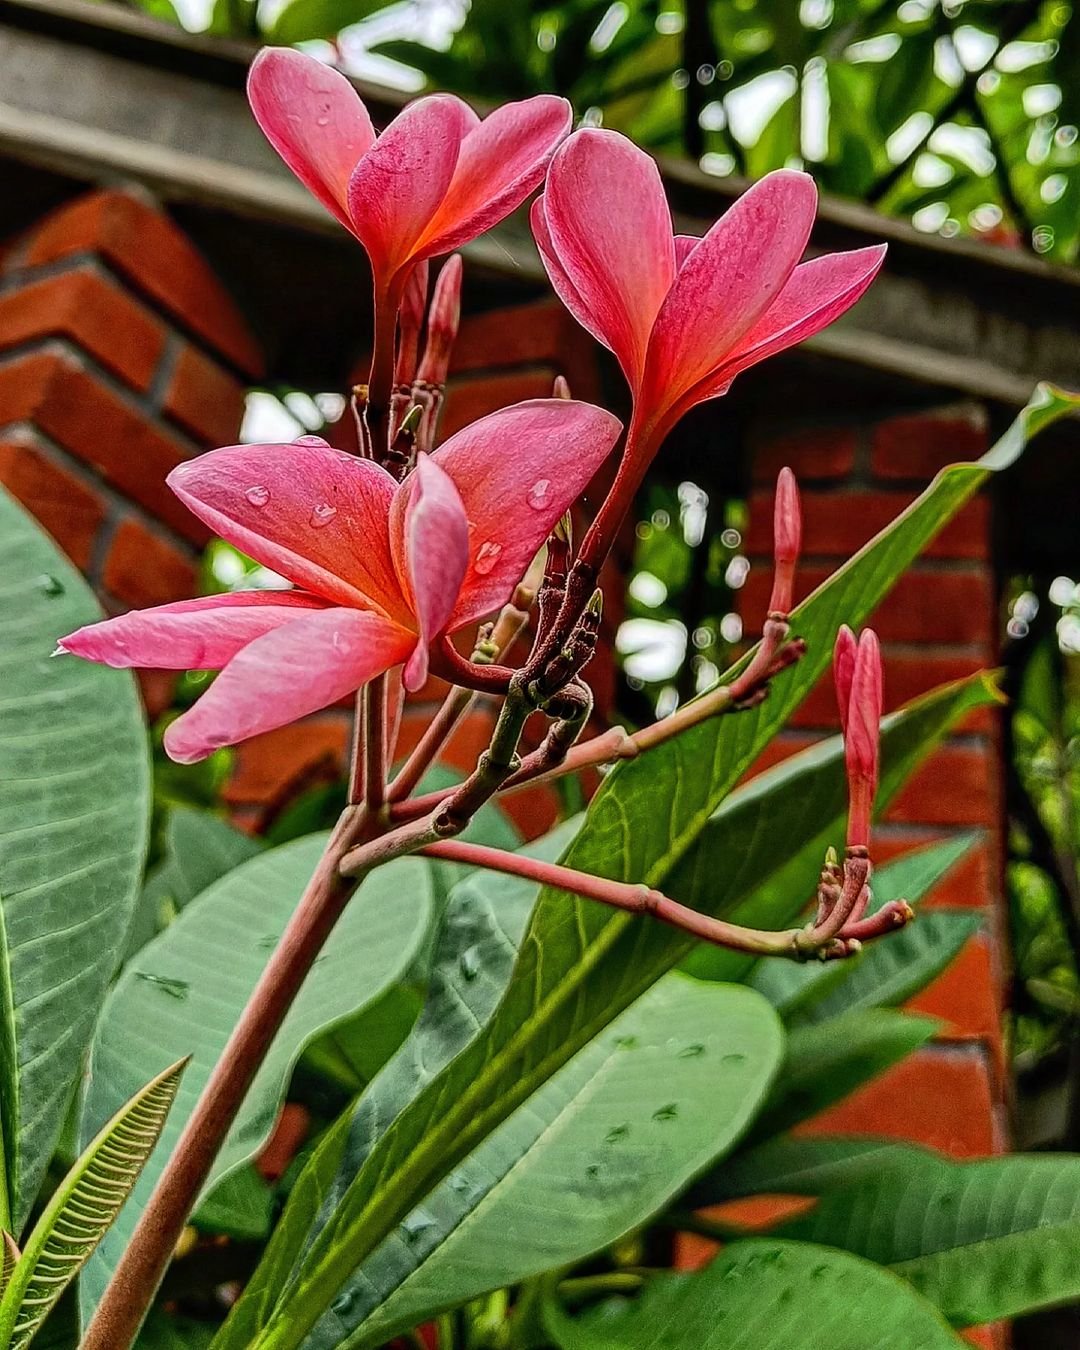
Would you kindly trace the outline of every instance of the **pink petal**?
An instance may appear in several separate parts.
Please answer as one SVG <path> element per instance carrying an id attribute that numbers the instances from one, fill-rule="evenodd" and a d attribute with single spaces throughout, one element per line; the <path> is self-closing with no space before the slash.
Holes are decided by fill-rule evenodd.
<path id="1" fill-rule="evenodd" d="M 766 176 L 740 197 L 686 258 L 657 318 L 650 345 L 644 404 L 649 411 L 671 407 L 688 389 L 717 370 L 772 302 L 792 272 L 805 247 L 814 218 L 817 196 L 813 179 L 802 173 L 781 169 Z"/>
<path id="2" fill-rule="evenodd" d="M 424 97 L 406 107 L 379 137 L 375 145 L 356 167 L 348 184 L 348 201 L 353 230 L 368 252 L 376 276 L 384 285 L 412 255 L 415 247 L 435 215 L 451 183 L 463 139 L 479 119 L 465 103 L 451 95 L 439 94 Z"/>
<path id="3" fill-rule="evenodd" d="M 335 703 L 403 659 L 413 647 L 416 636 L 376 614 L 333 607 L 282 626 L 252 641 L 229 663 L 193 708 L 168 727 L 163 743 L 169 756 L 180 763 L 192 763 L 217 749 L 282 726 Z"/>
<path id="4" fill-rule="evenodd" d="M 604 334 L 598 326 L 591 311 L 576 289 L 557 256 L 546 218 L 546 194 L 541 194 L 534 202 L 530 210 L 530 222 L 535 242 L 553 288 L 561 301 L 581 326 L 605 347 L 609 345 Z"/>
<path id="5" fill-rule="evenodd" d="M 447 630 L 454 631 L 494 611 L 507 600 L 558 520 L 580 495 L 615 444 L 622 428 L 618 420 L 604 410 L 573 400 L 552 399 L 523 402 L 488 416 L 457 433 L 432 456 L 433 462 L 451 478 L 458 489 L 469 525 L 469 565 Z"/>
<path id="6" fill-rule="evenodd" d="M 220 670 L 245 644 L 308 611 L 326 608 L 326 600 L 298 591 L 253 591 L 210 596 L 133 612 L 79 629 L 59 642 L 60 649 L 82 658 L 115 667 L 156 668 L 174 670 Z"/>
<path id="7" fill-rule="evenodd" d="M 870 286 L 884 261 L 886 244 L 848 252 L 825 255 L 798 266 L 771 305 L 746 335 L 716 375 L 726 386 L 741 371 L 821 331 L 856 303 Z"/>
<path id="8" fill-rule="evenodd" d="M 550 158 L 571 127 L 573 110 L 567 100 L 549 95 L 540 95 L 521 102 L 502 105 L 471 130 L 464 139 L 451 184 L 434 219 L 426 231 L 422 248 L 426 257 L 449 252 L 491 228 L 519 206 L 542 180 Z"/>
<path id="9" fill-rule="evenodd" d="M 396 494 L 391 513 L 390 537 L 395 561 L 403 588 L 410 594 L 421 639 L 404 670 L 404 686 L 411 692 L 419 688 L 427 677 L 428 645 L 444 628 L 456 602 L 469 557 L 468 523 L 462 501 L 452 479 L 427 455 L 421 455 L 413 472 Z"/>
<path id="10" fill-rule="evenodd" d="M 176 494 L 211 529 L 250 556 L 302 587 L 337 604 L 355 605 L 401 618 L 409 614 L 392 565 L 387 530 L 388 509 L 397 483 L 380 467 L 322 444 L 301 443 L 233 446 L 206 454 L 177 466 L 166 480 Z"/>
<path id="11" fill-rule="evenodd" d="M 294 49 L 263 48 L 253 60 L 248 79 L 248 98 L 256 120 L 285 163 L 326 208 L 351 231 L 347 194 L 349 178 L 360 159 L 374 143 L 375 135 L 369 115 L 353 86 L 344 76 L 323 63 Z"/>
<path id="12" fill-rule="evenodd" d="M 574 133 L 556 153 L 547 177 L 544 211 L 551 250 L 590 316 L 587 327 L 615 353 L 633 389 L 639 385 L 652 325 L 675 275 L 675 254 L 670 213 L 657 166 L 651 157 L 616 132 L 586 129 Z"/>
<path id="13" fill-rule="evenodd" d="M 680 270 L 692 251 L 702 241 L 700 236 L 676 234 L 674 238 L 676 271 Z"/>

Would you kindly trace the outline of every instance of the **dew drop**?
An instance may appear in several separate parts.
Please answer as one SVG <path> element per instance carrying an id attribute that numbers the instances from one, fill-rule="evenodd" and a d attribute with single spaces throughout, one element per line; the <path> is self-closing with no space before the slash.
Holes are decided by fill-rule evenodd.
<path id="1" fill-rule="evenodd" d="M 501 545 L 492 541 L 487 541 L 482 544 L 477 552 L 474 562 L 474 570 L 480 575 L 486 575 L 491 572 L 497 563 L 503 550 Z"/>
<path id="2" fill-rule="evenodd" d="M 402 1221 L 400 1227 L 407 1241 L 415 1241 L 426 1231 L 435 1225 L 435 1220 L 423 1210 L 417 1210 Z"/>
<path id="3" fill-rule="evenodd" d="M 637 1037 L 632 1035 L 622 1035 L 615 1038 L 614 1044 L 617 1048 L 626 1049 L 632 1049 L 637 1047 L 638 1043 Z"/>
<path id="4" fill-rule="evenodd" d="M 316 505 L 312 511 L 309 522 L 312 527 L 317 529 L 325 527 L 336 517 L 337 511 L 336 507 L 324 502 Z"/>
<path id="5" fill-rule="evenodd" d="M 678 1051 L 677 1058 L 684 1059 L 698 1057 L 704 1054 L 706 1047 L 701 1043 L 690 1043 Z"/>
<path id="6" fill-rule="evenodd" d="M 312 434 L 296 437 L 295 444 L 315 447 L 320 448 L 330 448 L 329 444 L 323 437 Z"/>
<path id="7" fill-rule="evenodd" d="M 623 1123 L 610 1128 L 605 1136 L 605 1143 L 612 1144 L 628 1136 L 630 1128 L 627 1123 Z"/>
<path id="8" fill-rule="evenodd" d="M 456 1193 L 461 1194 L 467 1192 L 470 1188 L 470 1184 L 465 1176 L 459 1173 L 452 1173 L 449 1178 L 448 1182 L 450 1189 Z"/>
<path id="9" fill-rule="evenodd" d="M 347 1315 L 356 1302 L 357 1294 L 357 1290 L 348 1290 L 330 1304 L 332 1312 L 340 1316 Z"/>
<path id="10" fill-rule="evenodd" d="M 585 1174 L 588 1179 L 595 1180 L 599 1175 L 600 1169 L 598 1164 L 591 1164 L 585 1167 Z"/>
<path id="11" fill-rule="evenodd" d="M 340 631 L 335 631 L 332 636 L 332 647 L 338 654 L 343 655 L 347 654 L 350 649 L 350 645 L 346 639 Z"/>
<path id="12" fill-rule="evenodd" d="M 536 481 L 529 490 L 526 496 L 527 503 L 531 508 L 539 510 L 544 508 L 547 504 L 550 493 L 551 480 L 544 478 Z"/>
<path id="13" fill-rule="evenodd" d="M 738 1052 L 722 1055 L 720 1065 L 733 1066 L 744 1064 L 746 1060 L 746 1055 Z"/>
<path id="14" fill-rule="evenodd" d="M 146 972 L 138 971 L 136 977 L 159 988 L 172 997 L 182 1000 L 186 998 L 190 987 L 187 981 L 157 975 Z"/>
<path id="15" fill-rule="evenodd" d="M 250 503 L 257 508 L 262 508 L 268 503 L 270 496 L 268 489 L 262 485 L 252 485 L 246 489 L 245 496 Z"/>
<path id="16" fill-rule="evenodd" d="M 44 574 L 38 578 L 37 583 L 39 590 L 48 597 L 53 598 L 63 595 L 65 591 L 64 583 L 57 577 L 51 574 Z"/>
<path id="17" fill-rule="evenodd" d="M 678 1117 L 678 1103 L 669 1103 L 656 1110 L 652 1116 L 653 1121 L 662 1122 L 672 1120 Z"/>
<path id="18" fill-rule="evenodd" d="M 462 977 L 467 981 L 472 981 L 479 975 L 481 968 L 481 962 L 479 948 L 474 945 L 466 949 L 461 955 L 459 962 L 459 967 Z"/>

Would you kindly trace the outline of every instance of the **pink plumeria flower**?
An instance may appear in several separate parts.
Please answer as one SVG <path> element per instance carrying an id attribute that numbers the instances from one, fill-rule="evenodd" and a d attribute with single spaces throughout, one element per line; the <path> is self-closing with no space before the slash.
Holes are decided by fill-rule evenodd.
<path id="1" fill-rule="evenodd" d="M 565 99 L 545 94 L 502 106 L 482 121 L 462 99 L 439 93 L 411 102 L 378 137 L 358 93 L 342 74 L 300 51 L 266 47 L 254 58 L 247 91 L 256 121 L 291 170 L 367 250 L 375 276 L 377 297 L 389 296 L 394 310 L 413 263 L 452 251 L 487 230 L 519 206 L 542 179 L 552 153 L 571 127 L 572 111 Z"/>
<path id="2" fill-rule="evenodd" d="M 635 398 L 627 455 L 647 458 L 683 414 L 696 404 L 725 393 L 738 373 L 820 331 L 860 299 L 882 264 L 885 246 L 823 256 L 799 265 L 815 216 L 818 195 L 812 177 L 786 169 L 768 174 L 737 201 L 703 238 L 675 235 L 659 172 L 653 159 L 619 133 L 586 128 L 573 134 L 554 155 L 543 194 L 532 207 L 532 228 L 552 285 L 574 317 L 617 357 Z"/>
<path id="3" fill-rule="evenodd" d="M 404 684 L 414 690 L 426 679 L 430 642 L 477 622 L 504 604 L 557 521 L 584 489 L 622 431 L 617 418 L 589 404 L 554 399 L 525 402 L 495 413 L 454 435 L 401 483 L 373 462 L 348 455 L 313 437 L 291 444 L 235 446 L 211 452 L 175 468 L 167 481 L 179 498 L 218 535 L 295 584 L 297 591 L 230 593 L 137 611 L 81 629 L 60 641 L 60 649 L 109 666 L 222 671 L 206 693 L 166 731 L 165 748 L 173 759 L 186 763 L 329 706 L 396 665 L 404 664 Z"/>

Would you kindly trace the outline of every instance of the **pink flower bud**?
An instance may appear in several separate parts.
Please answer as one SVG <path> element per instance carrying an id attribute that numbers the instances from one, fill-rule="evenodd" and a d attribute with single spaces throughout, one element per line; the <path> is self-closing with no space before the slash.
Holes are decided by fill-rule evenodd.
<path id="1" fill-rule="evenodd" d="M 395 384 L 409 386 L 416 374 L 420 335 L 426 307 L 429 276 L 429 264 L 424 260 L 413 267 L 406 285 L 399 314 L 399 331 L 395 370 Z"/>
<path id="2" fill-rule="evenodd" d="M 878 785 L 880 724 L 882 705 L 882 669 L 879 642 L 873 630 L 865 629 L 859 640 L 851 683 L 847 723 L 844 736 L 849 795 L 848 847 L 868 846 L 871 809 Z"/>
<path id="3" fill-rule="evenodd" d="M 460 255 L 454 254 L 445 263 L 438 276 L 429 314 L 427 340 L 418 375 L 420 381 L 435 386 L 443 386 L 446 381 L 452 349 L 457 336 L 460 319 L 460 301 L 462 274 L 462 260 Z"/>
<path id="4" fill-rule="evenodd" d="M 848 721 L 848 714 L 857 648 L 857 641 L 851 629 L 846 625 L 842 625 L 838 632 L 834 646 L 833 661 L 833 673 L 842 731 L 846 733 Z"/>
<path id="5" fill-rule="evenodd" d="M 790 612 L 793 602 L 795 571 L 801 548 L 802 524 L 801 509 L 797 481 L 791 469 L 784 466 L 778 477 L 775 497 L 774 516 L 774 582 L 769 607 L 769 612 L 786 615 Z"/>

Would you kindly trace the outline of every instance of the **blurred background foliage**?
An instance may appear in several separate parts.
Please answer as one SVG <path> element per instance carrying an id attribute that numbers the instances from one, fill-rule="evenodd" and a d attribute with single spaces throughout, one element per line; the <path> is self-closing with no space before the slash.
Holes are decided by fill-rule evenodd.
<path id="1" fill-rule="evenodd" d="M 554 91 L 570 98 L 584 123 L 616 128 L 657 153 L 690 157 L 709 174 L 756 177 L 783 164 L 806 167 L 828 192 L 861 201 L 944 236 L 971 234 L 1074 262 L 1080 245 L 1080 15 L 1064 0 L 644 0 L 402 0 L 212 0 L 176 0 L 141 0 L 154 13 L 178 13 L 187 25 L 279 43 L 310 43 L 348 70 L 414 90 L 429 86 L 492 102 Z"/>

